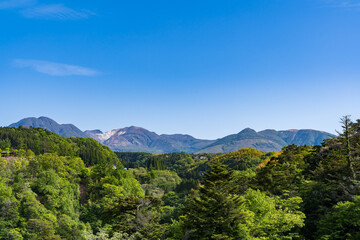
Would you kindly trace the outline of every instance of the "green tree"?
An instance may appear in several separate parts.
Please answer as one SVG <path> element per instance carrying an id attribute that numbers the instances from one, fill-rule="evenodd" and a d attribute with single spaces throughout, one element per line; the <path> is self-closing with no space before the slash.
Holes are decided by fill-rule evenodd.
<path id="1" fill-rule="evenodd" d="M 295 239 L 299 237 L 299 231 L 304 225 L 305 214 L 300 211 L 300 204 L 302 203 L 302 199 L 298 197 L 283 199 L 277 196 L 274 197 L 268 196 L 258 190 L 248 189 L 245 195 L 241 197 L 245 203 L 240 206 L 242 212 L 245 217 L 245 221 L 240 224 L 239 226 L 243 233 L 242 239 L 267 239 L 271 240 L 290 239 Z"/>
<path id="2" fill-rule="evenodd" d="M 5 139 L 0 140 L 0 148 L 2 149 L 11 148 L 11 142 L 9 138 L 5 138 Z"/>
<path id="3" fill-rule="evenodd" d="M 260 163 L 264 160 L 266 156 L 264 152 L 259 151 L 255 149 L 249 148 L 243 148 L 239 150 L 234 152 L 233 152 L 222 154 L 214 158 L 215 161 L 218 160 L 222 161 L 225 164 L 230 168 L 234 170 L 246 170 L 249 168 L 257 166 Z"/>
<path id="4" fill-rule="evenodd" d="M 112 226 L 112 230 L 119 232 L 127 233 L 131 235 L 140 233 L 143 237 L 139 239 L 159 239 L 163 233 L 163 229 L 159 223 L 160 217 L 160 213 L 161 199 L 152 197 L 139 198 L 135 196 L 131 196 L 129 197 L 120 199 L 115 203 L 108 208 L 102 215 L 104 223 L 106 223 Z"/>
<path id="5" fill-rule="evenodd" d="M 226 166 L 219 161 L 215 161 L 211 166 L 211 170 L 205 174 L 205 178 L 201 183 L 198 195 L 190 199 L 185 210 L 188 213 L 183 217 L 185 234 L 189 235 L 190 239 L 239 239 L 240 233 L 238 226 L 242 219 L 239 209 L 240 200 L 239 197 L 234 194 L 236 188 L 231 186 L 232 176 L 232 172 L 226 169 Z"/>
<path id="6" fill-rule="evenodd" d="M 52 223 L 48 221 L 37 219 L 29 219 L 28 224 L 28 229 L 30 233 L 30 239 L 33 240 L 41 239 L 44 240 L 61 240 L 60 236 L 55 233 L 55 231 L 54 227 Z"/>
<path id="7" fill-rule="evenodd" d="M 338 134 L 340 135 L 339 136 L 343 145 L 343 153 L 346 159 L 347 165 L 351 177 L 354 181 L 356 178 L 356 173 L 353 166 L 353 145 L 351 140 L 355 133 L 352 122 L 349 115 L 345 115 L 347 116 L 342 117 L 340 122 L 342 123 L 342 128 L 343 132 Z"/>
<path id="8" fill-rule="evenodd" d="M 296 195 L 300 186 L 304 181 L 305 177 L 305 173 L 308 166 L 308 162 L 307 160 L 311 155 L 313 151 L 313 147 L 309 146 L 302 146 L 290 145 L 283 148 L 282 152 L 277 156 L 272 157 L 269 162 L 266 163 L 266 165 L 258 169 L 257 170 L 256 176 L 253 181 L 252 187 L 260 190 L 268 192 L 275 195 L 282 195 L 284 191 L 289 191 L 293 194 Z"/>
<path id="9" fill-rule="evenodd" d="M 350 202 L 348 201 L 344 202 L 340 202 L 334 206 L 332 210 L 325 215 L 324 219 L 320 220 L 317 233 L 317 239 L 326 240 L 338 239 L 355 240 L 360 239 L 360 196 L 356 196 L 354 202 Z"/>

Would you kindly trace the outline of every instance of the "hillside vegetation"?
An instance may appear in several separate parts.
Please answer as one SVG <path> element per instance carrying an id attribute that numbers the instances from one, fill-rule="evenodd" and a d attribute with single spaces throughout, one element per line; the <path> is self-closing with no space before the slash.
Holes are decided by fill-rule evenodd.
<path id="1" fill-rule="evenodd" d="M 66 138 L 46 130 L 37 128 L 0 128 L 0 239 L 110 239 L 114 240 L 127 239 L 266 239 L 360 239 L 360 160 L 360 120 L 353 122 L 346 116 L 342 120 L 342 131 L 338 137 L 327 139 L 318 146 L 289 145 L 276 152 L 264 152 L 251 148 L 244 148 L 230 153 L 214 154 L 165 153 L 167 154 L 113 152 L 93 139 L 72 137 Z"/>

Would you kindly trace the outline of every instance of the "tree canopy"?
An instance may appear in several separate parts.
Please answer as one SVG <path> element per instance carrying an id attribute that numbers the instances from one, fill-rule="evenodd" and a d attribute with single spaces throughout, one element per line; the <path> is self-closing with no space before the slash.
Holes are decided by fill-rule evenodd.
<path id="1" fill-rule="evenodd" d="M 256 240 L 299 239 L 319 240 L 342 239 L 359 239 L 360 179 L 360 120 L 352 122 L 348 115 L 341 119 L 341 131 L 337 137 L 326 139 L 320 146 L 302 146 L 290 145 L 275 153 L 265 153 L 251 148 L 223 154 L 197 154 L 179 153 L 161 154 L 139 153 L 115 153 L 91 138 L 64 138 L 41 128 L 0 128 L 0 147 L 2 154 L 0 158 L 0 239 L 113 239 L 150 239 L 252 239 Z"/>

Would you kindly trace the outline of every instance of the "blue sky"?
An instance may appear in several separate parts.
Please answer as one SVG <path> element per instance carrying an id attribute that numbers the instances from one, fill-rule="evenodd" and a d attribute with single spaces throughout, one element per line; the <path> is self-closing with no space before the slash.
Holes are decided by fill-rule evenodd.
<path id="1" fill-rule="evenodd" d="M 270 128 L 278 130 L 308 128 L 333 132 L 340 129 L 339 118 L 349 113 L 355 119 L 360 118 L 359 108 L 360 98 L 360 0 L 247 0 L 147 1 L 143 0 L 123 1 L 78 1 L 0 0 L 0 58 L 1 110 L 0 125 L 5 126 L 26 117 L 48 116 L 60 123 L 73 123 L 82 130 L 93 129 L 109 130 L 132 125 L 140 126 L 159 133 L 187 133 L 199 138 L 213 139 L 237 132 L 249 126 L 257 131 Z"/>

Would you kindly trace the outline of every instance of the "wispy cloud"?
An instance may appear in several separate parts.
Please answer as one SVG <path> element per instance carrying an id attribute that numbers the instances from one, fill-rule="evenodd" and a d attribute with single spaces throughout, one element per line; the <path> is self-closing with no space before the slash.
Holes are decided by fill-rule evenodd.
<path id="1" fill-rule="evenodd" d="M 0 9 L 17 8 L 22 8 L 31 6 L 36 4 L 38 2 L 35 0 L 3 0 L 5 1 L 0 1 Z"/>
<path id="2" fill-rule="evenodd" d="M 354 8 L 360 8 L 360 0 L 325 0 L 324 2 L 326 3 L 328 7 L 341 8 L 345 8 L 349 9 Z"/>
<path id="3" fill-rule="evenodd" d="M 69 20 L 83 19 L 95 14 L 92 12 L 88 10 L 82 10 L 78 11 L 67 7 L 62 4 L 53 4 L 49 5 L 42 5 L 30 8 L 25 9 L 19 12 L 25 17 L 30 18 L 52 19 Z"/>
<path id="4" fill-rule="evenodd" d="M 53 62 L 37 60 L 25 59 L 17 59 L 15 60 L 14 61 L 14 65 L 18 67 L 23 67 L 21 68 L 27 67 L 31 68 L 38 72 L 49 75 L 54 76 L 70 76 L 74 75 L 83 76 L 94 76 L 99 74 L 99 72 L 95 70 L 88 68 L 79 66 Z"/>
<path id="5" fill-rule="evenodd" d="M 93 15 L 97 15 L 92 11 L 85 9 L 77 10 L 68 7 L 61 3 L 57 4 L 38 4 L 38 0 L 0 0 L 0 9 L 15 9 L 23 16 L 27 18 L 45 19 L 50 20 L 52 19 L 57 20 L 72 20 L 85 19 Z"/>

